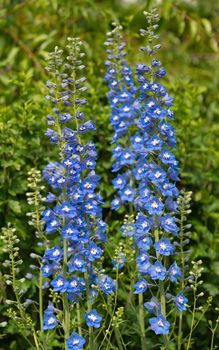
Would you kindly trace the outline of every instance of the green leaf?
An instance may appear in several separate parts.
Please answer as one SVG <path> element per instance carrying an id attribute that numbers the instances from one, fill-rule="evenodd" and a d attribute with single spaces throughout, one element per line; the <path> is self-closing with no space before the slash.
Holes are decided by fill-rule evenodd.
<path id="1" fill-rule="evenodd" d="M 11 198 L 8 202 L 9 207 L 13 212 L 17 214 L 21 213 L 21 209 L 20 204 L 18 201 L 14 200 L 11 200 Z"/>
<path id="2" fill-rule="evenodd" d="M 211 34 L 212 30 L 211 22 L 207 19 L 206 18 L 202 18 L 201 21 L 205 29 L 207 34 Z"/>

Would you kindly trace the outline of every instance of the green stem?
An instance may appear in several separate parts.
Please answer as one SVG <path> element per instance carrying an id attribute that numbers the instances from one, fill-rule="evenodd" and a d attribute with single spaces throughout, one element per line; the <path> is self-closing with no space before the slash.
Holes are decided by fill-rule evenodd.
<path id="1" fill-rule="evenodd" d="M 163 281 L 159 281 L 159 289 L 160 295 L 161 311 L 162 315 L 166 318 L 166 301 L 165 292 L 164 283 Z M 164 348 L 161 349 L 169 349 L 169 342 L 168 337 L 167 335 L 163 335 L 164 343 Z M 155 241 L 155 242 L 159 241 L 159 231 L 157 230 L 156 229 L 154 233 Z M 159 259 L 159 254 L 157 254 L 157 259 Z"/>
<path id="2" fill-rule="evenodd" d="M 182 273 L 181 286 L 181 290 L 185 289 L 184 288 L 185 283 L 184 282 L 185 266 L 184 259 L 183 242 L 184 227 L 183 222 L 183 214 L 181 214 L 180 227 L 180 253 L 181 265 Z M 181 313 L 180 312 L 179 321 L 178 335 L 177 348 L 179 350 L 181 350 L 182 329 L 183 314 Z"/>
<path id="3" fill-rule="evenodd" d="M 67 348 L 66 340 L 69 338 L 70 334 L 70 314 L 69 303 L 66 291 L 63 295 L 63 303 L 64 321 L 64 326 L 65 346 L 66 350 Z M 64 247 L 63 266 L 63 276 L 66 277 L 67 266 L 68 254 L 68 240 L 66 239 L 64 239 Z"/>
<path id="4" fill-rule="evenodd" d="M 87 307 L 89 313 L 92 309 L 92 307 L 90 297 L 90 292 L 89 279 L 88 272 L 86 269 L 86 272 L 84 274 L 86 285 L 86 291 L 87 303 Z M 94 350 L 93 332 L 93 327 L 89 327 L 89 350 Z"/>
<path id="5" fill-rule="evenodd" d="M 211 328 L 212 333 L 211 342 L 211 346 L 210 350 L 213 350 L 214 348 L 214 343 L 215 333 L 217 329 L 219 320 L 218 318 L 216 321 L 216 325 L 212 330 Z"/>
<path id="6" fill-rule="evenodd" d="M 22 307 L 18 293 L 18 290 L 16 281 L 15 268 L 15 264 L 13 250 L 10 254 L 11 264 L 12 283 L 13 288 L 15 295 L 15 296 L 17 303 L 17 307 L 19 311 L 21 319 L 22 319 L 23 323 L 23 324 L 25 327 L 27 322 L 26 320 L 25 313 Z M 40 350 L 38 341 L 34 327 L 31 324 L 31 329 L 33 333 L 34 342 L 37 350 Z M 31 342 L 29 340 L 23 332 L 22 334 L 23 336 L 30 345 L 32 346 Z"/>
<path id="7" fill-rule="evenodd" d="M 186 350 L 188 350 L 190 347 L 191 340 L 192 336 L 193 330 L 195 319 L 196 301 L 197 303 L 196 294 L 196 287 L 194 287 L 193 291 L 194 299 L 193 305 L 192 318 L 191 326 L 190 330 L 189 337 Z M 196 286 L 197 278 L 195 282 L 194 285 L 195 286 Z"/>
<path id="8" fill-rule="evenodd" d="M 43 318 L 43 301 L 42 284 L 42 277 L 41 268 L 40 266 L 39 282 L 39 309 L 40 325 L 40 329 L 43 334 L 43 323 L 44 325 Z"/>
<path id="9" fill-rule="evenodd" d="M 178 342 L 177 349 L 180 350 L 181 350 L 181 345 L 182 329 L 182 311 L 179 316 L 179 322 L 178 337 Z"/>
<path id="10" fill-rule="evenodd" d="M 78 329 L 78 333 L 81 337 L 82 336 L 82 332 L 81 325 L 82 321 L 81 323 L 81 318 L 80 305 L 78 301 L 76 304 L 77 315 Z"/>
<path id="11" fill-rule="evenodd" d="M 146 350 L 147 349 L 146 344 L 145 330 L 144 313 L 143 297 L 143 293 L 141 293 L 138 295 L 139 305 L 139 320 L 141 335 L 141 348 L 142 350 Z"/>

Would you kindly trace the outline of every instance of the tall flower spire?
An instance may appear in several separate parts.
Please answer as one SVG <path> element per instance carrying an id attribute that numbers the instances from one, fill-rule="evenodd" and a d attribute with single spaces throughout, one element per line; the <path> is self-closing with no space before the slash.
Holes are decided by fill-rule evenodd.
<path id="1" fill-rule="evenodd" d="M 102 219 L 102 198 L 96 191 L 99 179 L 95 172 L 95 167 L 97 154 L 95 144 L 89 140 L 88 133 L 96 129 L 93 121 L 87 119 L 83 111 L 83 107 L 87 102 L 84 94 L 87 88 L 84 84 L 86 80 L 82 73 L 85 67 L 82 61 L 84 54 L 81 50 L 81 41 L 76 38 L 68 38 L 67 57 L 63 60 L 63 51 L 56 47 L 54 52 L 49 57 L 48 71 L 51 77 L 47 84 L 49 92 L 47 99 L 51 102 L 52 112 L 47 117 L 49 127 L 46 132 L 52 144 L 57 144 L 59 152 L 58 161 L 49 163 L 42 174 L 52 188 L 53 192 L 48 194 L 47 199 L 49 206 L 43 213 L 42 219 L 45 223 L 45 232 L 51 239 L 51 245 L 45 252 L 42 262 L 42 274 L 51 280 L 50 285 L 53 290 L 60 293 L 63 299 L 63 307 L 64 316 L 61 321 L 64 329 L 67 348 L 74 349 L 70 344 L 77 339 L 82 347 L 85 342 L 81 337 L 74 332 L 70 337 L 71 326 L 70 319 L 72 308 L 81 303 L 86 294 L 88 317 L 92 314 L 92 301 L 97 289 L 98 281 L 98 274 L 101 274 L 101 266 L 100 259 L 103 253 L 99 242 L 105 242 L 106 225 Z M 57 323 L 55 316 L 48 317 L 48 310 L 45 310 L 45 329 L 54 328 Z M 79 316 L 78 323 L 79 334 L 81 328 Z M 98 315 L 99 326 L 101 319 Z M 47 323 L 51 321 L 51 326 Z"/>
<path id="2" fill-rule="evenodd" d="M 179 194 L 176 183 L 179 179 L 178 163 L 172 150 L 176 145 L 175 132 L 171 122 L 173 115 L 171 108 L 173 101 L 160 81 L 167 73 L 156 56 L 161 46 L 157 41 L 160 37 L 155 33 L 158 27 L 159 16 L 154 9 L 151 13 L 144 13 L 148 24 L 147 29 L 140 29 L 140 35 L 146 39 L 146 45 L 140 50 L 148 55 L 149 63 L 139 63 L 136 68 L 136 80 L 129 66 L 126 70 L 129 74 L 128 85 L 121 73 L 123 66 L 127 67 L 127 63 L 113 53 L 116 48 L 107 51 L 111 59 L 107 61 L 107 66 L 111 65 L 106 76 L 110 86 L 109 97 L 111 108 L 111 115 L 110 119 L 115 131 L 112 141 L 115 145 L 113 149 L 113 156 L 116 160 L 112 169 L 117 175 L 113 182 L 116 193 L 116 197 L 112 203 L 112 209 L 117 210 L 121 204 L 129 204 L 126 209 L 131 211 L 136 219 L 131 223 L 126 221 L 126 229 L 122 228 L 122 232 L 133 237 L 135 243 L 136 261 L 136 267 L 139 278 L 136 282 L 134 293 L 140 295 L 140 305 L 143 305 L 143 295 L 146 301 L 145 306 L 149 312 L 155 313 L 155 317 L 150 319 L 151 329 L 157 334 L 168 334 L 170 325 L 166 317 L 166 289 L 179 282 L 183 272 L 174 260 L 176 245 L 175 241 L 179 230 L 176 217 L 177 209 L 177 198 Z M 187 300 L 181 292 L 171 299 L 180 311 L 185 310 Z M 142 334 L 144 332 L 144 313 L 140 311 L 139 317 Z M 107 40 L 107 46 L 115 46 L 115 40 Z M 122 63 L 119 68 L 117 61 Z M 147 285 L 151 286 L 152 294 Z M 151 303 L 157 306 L 151 308 Z M 179 298 L 183 305 L 179 305 Z M 121 132 L 121 123 L 124 129 Z M 153 297 L 157 295 L 157 300 Z M 126 99 L 121 97 L 125 95 Z"/>

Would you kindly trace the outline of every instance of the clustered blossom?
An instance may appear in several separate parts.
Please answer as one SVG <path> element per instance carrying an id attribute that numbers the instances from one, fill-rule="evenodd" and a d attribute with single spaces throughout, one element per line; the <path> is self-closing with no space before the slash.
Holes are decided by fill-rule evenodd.
<path id="1" fill-rule="evenodd" d="M 50 279 L 50 286 L 54 292 L 66 293 L 70 303 L 83 300 L 88 282 L 91 302 L 98 288 L 98 269 L 100 278 L 100 287 L 105 294 L 112 294 L 115 289 L 115 283 L 111 278 L 101 273 L 101 263 L 102 249 L 100 244 L 106 241 L 105 233 L 107 228 L 105 223 L 102 219 L 102 199 L 100 194 L 96 192 L 99 180 L 95 172 L 97 154 L 95 145 L 86 134 L 96 129 L 93 121 L 87 119 L 81 109 L 86 103 L 83 93 L 87 90 L 83 83 L 87 80 L 81 75 L 84 67 L 82 60 L 84 53 L 80 50 L 81 44 L 80 40 L 69 38 L 67 61 L 62 60 L 62 51 L 55 48 L 54 53 L 50 54 L 48 70 L 51 75 L 51 81 L 47 82 L 49 93 L 46 99 L 51 101 L 52 113 L 47 116 L 48 126 L 46 133 L 52 144 L 57 144 L 59 148 L 59 161 L 49 163 L 43 172 L 44 177 L 54 192 L 48 194 L 47 199 L 48 206 L 42 214 L 42 220 L 45 224 L 45 234 L 53 238 L 42 259 L 42 275 Z M 100 328 L 101 318 L 95 309 L 86 313 L 85 320 L 88 326 Z M 77 350 L 82 348 L 85 343 L 85 339 L 73 332 L 67 343 L 69 349 Z M 51 307 L 45 311 L 44 329 L 54 329 L 58 322 Z M 57 242 L 53 246 L 52 242 Z"/>
<path id="2" fill-rule="evenodd" d="M 131 205 L 136 214 L 135 222 L 126 224 L 121 229 L 122 235 L 126 234 L 133 237 L 136 244 L 136 262 L 139 278 L 135 285 L 135 294 L 147 292 L 148 283 L 156 281 L 164 283 L 168 281 L 177 284 L 182 276 L 182 271 L 173 260 L 175 248 L 174 240 L 179 230 L 176 217 L 177 209 L 177 198 L 179 194 L 176 183 L 179 179 L 178 162 L 170 149 L 176 147 L 176 136 L 171 121 L 174 117 L 172 109 L 173 99 L 169 96 L 165 87 L 161 84 L 160 79 L 166 75 L 166 71 L 154 56 L 162 45 L 153 43 L 159 36 L 154 34 L 158 26 L 159 17 L 153 10 L 151 14 L 145 13 L 149 25 L 147 30 L 141 29 L 140 34 L 148 38 L 148 45 L 140 49 L 151 57 L 150 66 L 143 63 L 137 65 L 135 77 L 125 59 L 125 45 L 121 40 L 120 27 L 116 26 L 109 34 L 106 42 L 108 58 L 106 62 L 107 70 L 105 78 L 109 85 L 109 91 L 108 96 L 111 109 L 110 121 L 114 129 L 114 135 L 112 140 L 113 146 L 112 150 L 114 161 L 112 170 L 117 176 L 112 180 L 116 194 L 111 204 L 113 210 L 118 210 L 121 205 Z M 150 301 L 145 303 L 145 307 L 156 316 L 149 320 L 152 330 L 157 334 L 165 334 L 169 332 L 170 325 L 162 313 L 162 308 L 157 306 L 156 300 L 156 311 L 152 312 Z M 180 312 L 185 310 L 187 299 L 183 296 L 182 291 L 173 299 Z M 172 263 L 165 263 L 165 257 L 172 257 Z M 153 298 L 151 304 L 155 303 Z"/>

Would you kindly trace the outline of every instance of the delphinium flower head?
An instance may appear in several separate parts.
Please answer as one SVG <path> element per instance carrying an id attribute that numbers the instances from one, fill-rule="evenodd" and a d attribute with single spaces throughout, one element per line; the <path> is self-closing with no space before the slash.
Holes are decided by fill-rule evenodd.
<path id="1" fill-rule="evenodd" d="M 148 56 L 148 62 L 139 63 L 136 68 L 136 80 L 132 71 L 119 52 L 121 46 L 119 42 L 116 53 L 115 37 L 118 37 L 121 43 L 121 35 L 111 32 L 107 42 L 108 54 L 107 66 L 110 67 L 106 75 L 106 79 L 109 83 L 109 97 L 111 108 L 111 115 L 110 119 L 115 131 L 113 138 L 113 156 L 115 160 L 112 170 L 116 175 L 113 181 L 115 192 L 115 198 L 112 203 L 112 209 L 118 210 L 122 203 L 136 216 L 130 232 L 134 236 L 136 256 L 136 266 L 139 277 L 135 285 L 135 294 L 143 292 L 147 299 L 146 306 L 150 304 L 150 296 L 154 300 L 146 286 L 150 284 L 155 287 L 155 281 L 158 288 L 158 297 L 159 311 L 154 318 L 150 319 L 151 329 L 157 334 L 168 334 L 170 325 L 166 318 L 165 288 L 167 284 L 172 292 L 178 291 L 177 296 L 172 298 L 180 311 L 184 311 L 187 300 L 182 297 L 183 290 L 173 288 L 178 285 L 183 273 L 175 260 L 176 241 L 179 230 L 177 223 L 178 206 L 177 201 L 179 194 L 176 183 L 179 179 L 179 172 L 178 163 L 172 149 L 176 147 L 176 137 L 171 121 L 174 117 L 172 109 L 173 99 L 168 95 L 167 90 L 161 81 L 166 75 L 166 71 L 156 56 L 161 46 L 157 41 L 160 36 L 155 33 L 158 27 L 159 16 L 155 9 L 150 13 L 144 13 L 149 28 L 140 30 L 140 35 L 148 42 L 141 49 L 144 55 Z M 129 75 L 128 84 L 122 72 L 123 63 L 127 68 L 125 73 Z M 128 100 L 121 98 L 124 90 Z"/>
<path id="2" fill-rule="evenodd" d="M 50 285 L 53 291 L 61 293 L 66 303 L 66 297 L 73 302 L 70 311 L 74 306 L 74 301 L 82 302 L 86 293 L 89 306 L 93 300 L 91 286 L 98 288 L 98 274 L 102 275 L 101 270 L 101 260 L 102 252 L 101 243 L 105 242 L 106 225 L 102 219 L 102 211 L 101 207 L 102 201 L 101 195 L 96 191 L 100 177 L 95 173 L 95 167 L 97 155 L 95 144 L 90 140 L 90 134 L 95 128 L 94 122 L 87 117 L 83 109 L 87 102 L 84 94 L 87 89 L 85 85 L 86 79 L 82 73 L 85 67 L 82 61 L 84 54 L 81 49 L 82 43 L 78 38 L 68 38 L 67 53 L 66 59 L 63 51 L 56 47 L 54 52 L 49 55 L 47 71 L 50 75 L 50 79 L 47 83 L 48 91 L 47 99 L 51 102 L 52 110 L 47 117 L 48 127 L 46 134 L 49 138 L 51 143 L 57 145 L 58 155 L 56 161 L 50 162 L 44 170 L 43 175 L 52 189 L 47 198 L 48 206 L 44 211 L 42 217 L 45 224 L 45 233 L 51 241 L 50 246 L 45 252 L 43 259 L 42 275 L 50 279 Z M 74 331 L 67 341 L 68 349 L 82 349 L 86 341 Z M 108 293 L 113 293 L 113 286 L 108 286 Z M 107 286 L 102 281 L 102 287 L 106 292 Z M 48 326 L 48 312 L 45 322 Z M 102 317 L 98 317 L 98 326 Z M 87 313 L 91 312 L 91 306 Z"/>

